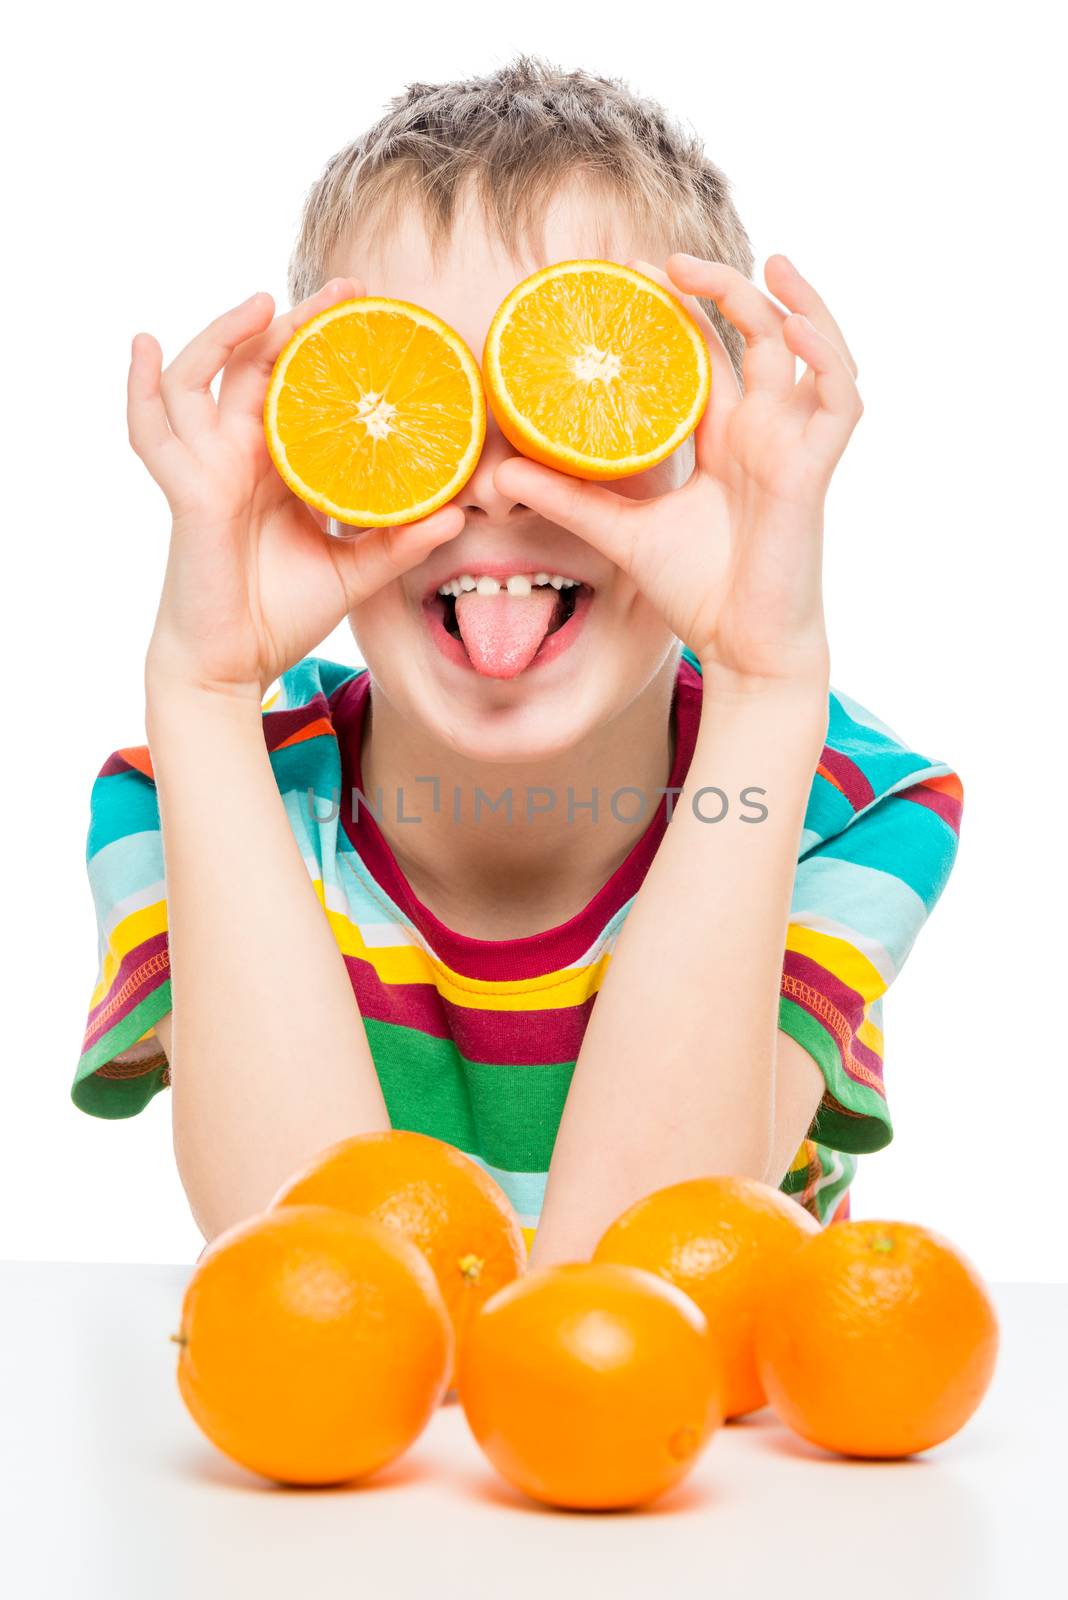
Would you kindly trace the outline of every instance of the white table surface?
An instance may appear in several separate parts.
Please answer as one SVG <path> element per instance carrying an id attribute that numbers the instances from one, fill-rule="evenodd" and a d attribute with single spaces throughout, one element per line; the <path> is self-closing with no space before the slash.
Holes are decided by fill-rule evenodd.
<path id="1" fill-rule="evenodd" d="M 548 1510 L 525 1500 L 495 1475 L 473 1441 L 457 1403 L 444 1405 L 408 1453 L 367 1485 L 320 1491 L 279 1489 L 230 1464 L 200 1435 L 181 1404 L 175 1381 L 174 1331 L 188 1269 L 182 1267 L 0 1263 L 0 1593 L 12 1600 L 142 1600 L 340 1596 L 570 1600 L 570 1596 L 716 1596 L 947 1600 L 992 1596 L 1036 1600 L 1068 1594 L 1065 1355 L 1068 1350 L 1068 1286 L 1005 1286 L 994 1290 L 1002 1320 L 1002 1355 L 991 1392 L 970 1425 L 949 1444 L 907 1463 L 861 1464 L 828 1457 L 790 1436 L 768 1413 L 718 1432 L 688 1480 L 642 1513 L 583 1514 Z"/>

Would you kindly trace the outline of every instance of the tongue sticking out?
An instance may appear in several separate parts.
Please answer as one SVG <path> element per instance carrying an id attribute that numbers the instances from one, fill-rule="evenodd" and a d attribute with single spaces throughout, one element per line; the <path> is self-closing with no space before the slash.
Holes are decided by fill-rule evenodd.
<path id="1" fill-rule="evenodd" d="M 558 592 L 551 587 L 533 588 L 529 595 L 513 595 L 505 591 L 488 595 L 473 590 L 459 594 L 455 601 L 456 621 L 473 668 L 482 675 L 504 679 L 515 677 L 530 664 L 546 636 L 561 603 Z"/>

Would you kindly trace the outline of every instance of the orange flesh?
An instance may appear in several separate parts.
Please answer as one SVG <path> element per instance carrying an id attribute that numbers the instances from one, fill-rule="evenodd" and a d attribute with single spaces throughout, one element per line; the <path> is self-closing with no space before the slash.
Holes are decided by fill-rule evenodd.
<path id="1" fill-rule="evenodd" d="M 405 520 L 417 512 L 422 515 L 458 491 L 477 461 L 485 418 L 480 393 L 474 393 L 477 375 L 435 326 L 416 321 L 402 306 L 362 309 L 357 302 L 352 311 L 326 322 L 296 345 L 285 367 L 272 421 L 268 402 L 268 440 L 280 471 L 295 493 L 326 510 L 385 522 Z"/>
<path id="2" fill-rule="evenodd" d="M 653 286 L 637 273 L 601 270 L 593 263 L 543 279 L 514 301 L 489 341 L 496 344 L 496 360 L 486 363 L 487 384 L 502 430 L 534 458 L 565 466 L 557 451 L 572 455 L 571 470 L 581 472 L 580 457 L 604 469 L 652 456 L 658 458 L 693 430 L 708 395 L 708 356 L 689 316 L 671 299 L 649 291 Z"/>

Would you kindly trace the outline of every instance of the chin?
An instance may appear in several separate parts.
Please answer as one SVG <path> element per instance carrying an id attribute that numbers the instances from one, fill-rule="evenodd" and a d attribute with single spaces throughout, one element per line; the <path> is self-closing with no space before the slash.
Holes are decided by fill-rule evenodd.
<path id="1" fill-rule="evenodd" d="M 462 758 L 480 764 L 507 766 L 546 763 L 578 748 L 623 709 L 652 679 L 677 641 L 658 624 L 643 628 L 637 618 L 598 617 L 596 600 L 583 611 L 581 596 L 556 648 L 539 654 L 524 670 L 510 677 L 490 677 L 474 670 L 460 643 L 434 637 L 441 628 L 440 617 L 415 616 L 405 604 L 377 607 L 374 618 L 360 616 L 354 631 L 374 684 L 398 716 Z"/>

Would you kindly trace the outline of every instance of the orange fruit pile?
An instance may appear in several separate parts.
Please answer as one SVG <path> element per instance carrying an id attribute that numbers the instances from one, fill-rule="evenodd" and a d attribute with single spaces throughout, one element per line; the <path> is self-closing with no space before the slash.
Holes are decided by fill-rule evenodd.
<path id="1" fill-rule="evenodd" d="M 657 1190 L 630 1207 L 605 1231 L 590 1260 L 528 1270 L 523 1235 L 508 1200 L 480 1166 L 449 1144 L 416 1133 L 394 1131 L 354 1137 L 330 1148 L 283 1185 L 268 1210 L 220 1236 L 204 1252 L 187 1287 L 182 1310 L 178 1382 L 189 1413 L 218 1448 L 253 1471 L 287 1484 L 328 1484 L 366 1477 L 396 1458 L 420 1435 L 454 1378 L 470 1430 L 497 1472 L 532 1499 L 566 1508 L 613 1509 L 643 1505 L 688 1475 L 721 1421 L 770 1402 L 785 1425 L 823 1448 L 851 1456 L 894 1457 L 929 1449 L 963 1428 L 987 1389 L 997 1356 L 998 1326 L 991 1300 L 975 1268 L 946 1239 L 906 1222 L 839 1222 L 822 1229 L 792 1200 L 760 1182 L 724 1177 L 698 1178 Z"/>
<path id="2" fill-rule="evenodd" d="M 368 297 L 340 302 L 307 321 L 293 334 L 275 363 L 265 398 L 264 423 L 268 450 L 281 477 L 298 498 L 353 528 L 392 525 L 424 518 L 457 494 L 477 466 L 485 432 L 485 405 L 478 365 L 462 340 L 445 322 L 419 307 L 396 300 Z"/>
<path id="3" fill-rule="evenodd" d="M 483 353 L 483 374 L 490 406 L 502 432 L 518 453 L 584 479 L 616 479 L 651 468 L 678 447 L 695 430 L 710 394 L 710 358 L 702 331 L 678 299 L 654 280 L 630 268 L 598 259 L 556 263 L 524 279 L 503 301 L 490 326 Z"/>

